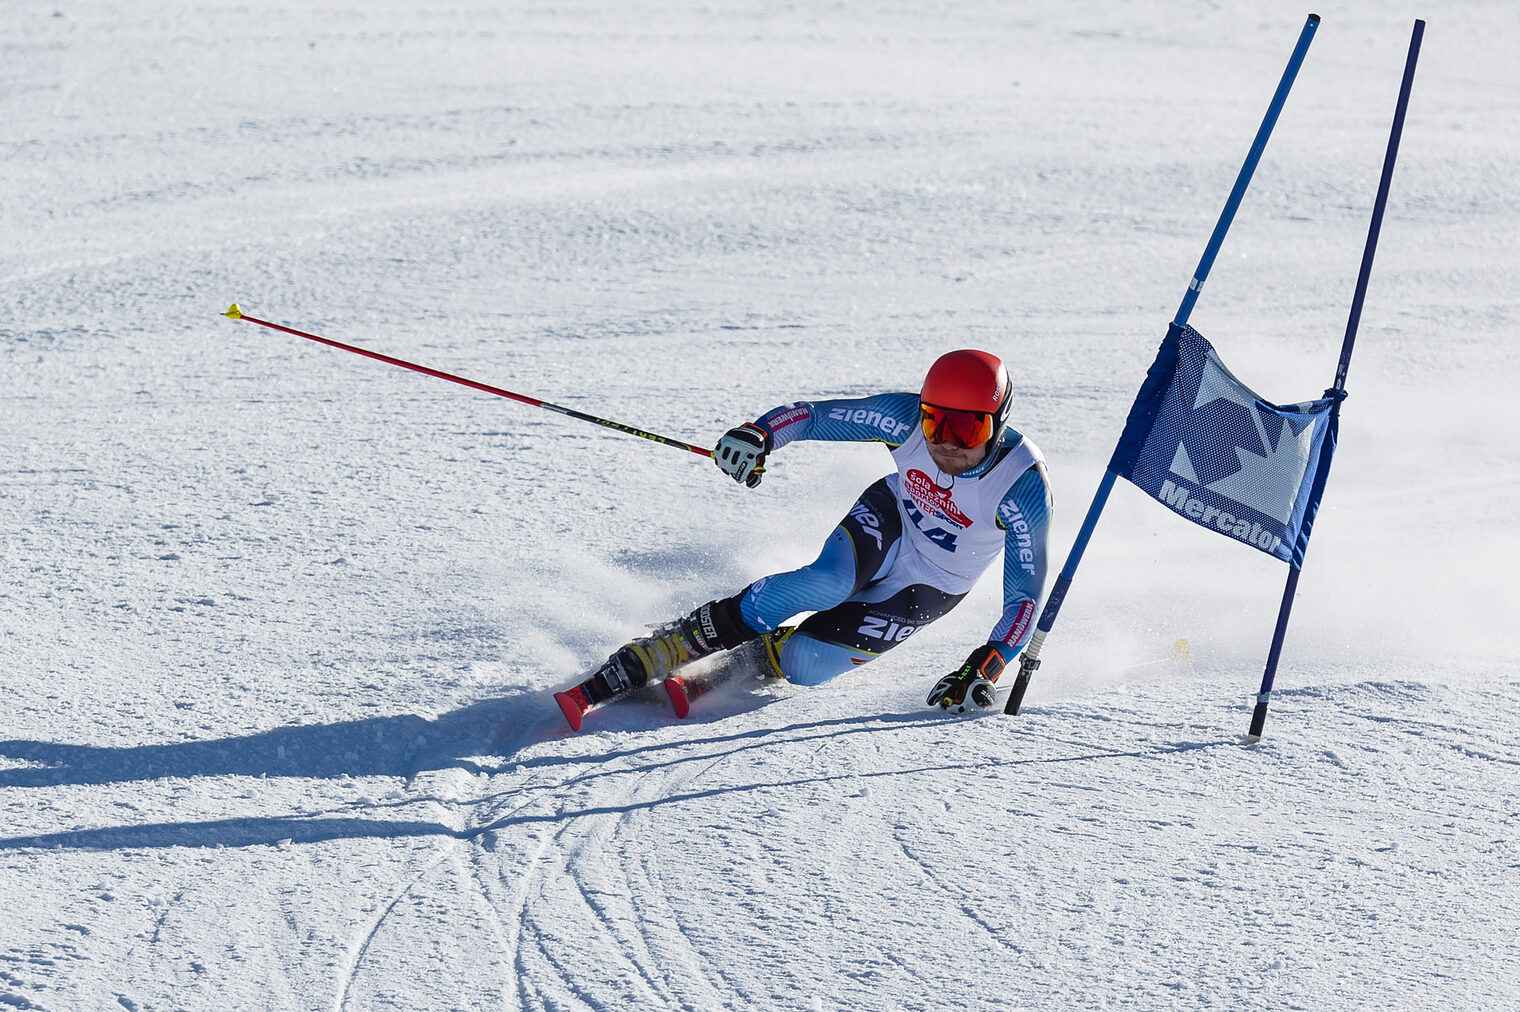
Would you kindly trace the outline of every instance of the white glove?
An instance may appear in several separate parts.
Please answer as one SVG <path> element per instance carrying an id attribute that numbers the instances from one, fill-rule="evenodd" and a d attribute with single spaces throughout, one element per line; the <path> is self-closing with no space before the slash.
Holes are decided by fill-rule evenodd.
<path id="1" fill-rule="evenodd" d="M 713 452 L 713 459 L 717 466 L 737 482 L 741 482 L 751 488 L 758 486 L 765 470 L 764 463 L 771 444 L 770 435 L 761 427 L 752 423 L 746 423 L 731 429 L 719 440 Z"/>

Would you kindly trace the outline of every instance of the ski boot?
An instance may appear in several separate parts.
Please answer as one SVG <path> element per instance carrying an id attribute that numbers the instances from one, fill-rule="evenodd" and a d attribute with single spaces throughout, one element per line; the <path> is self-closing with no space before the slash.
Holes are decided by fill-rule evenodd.
<path id="1" fill-rule="evenodd" d="M 738 607 L 739 595 L 706 604 L 684 617 L 656 628 L 650 636 L 636 639 L 619 649 L 588 678 L 575 687 L 554 694 L 572 730 L 579 730 L 585 713 L 593 706 L 622 697 L 654 681 L 666 679 L 675 670 L 699 658 L 738 646 L 759 635 L 744 622 Z"/>

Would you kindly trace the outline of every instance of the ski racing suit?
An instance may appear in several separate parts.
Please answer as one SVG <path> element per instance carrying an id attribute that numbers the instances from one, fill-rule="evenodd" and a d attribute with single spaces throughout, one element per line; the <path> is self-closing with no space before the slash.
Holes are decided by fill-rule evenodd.
<path id="1" fill-rule="evenodd" d="M 775 637 L 777 665 L 788 682 L 816 686 L 877 657 L 952 610 L 1003 550 L 1003 613 L 988 637 L 1007 663 L 1014 661 L 1034 631 L 1035 610 L 1046 579 L 1051 496 L 1041 453 L 1033 443 L 1010 427 L 977 466 L 958 476 L 943 475 L 930 456 L 919 420 L 919 397 L 910 393 L 886 393 L 863 398 L 802 402 L 775 408 L 754 423 L 771 435 L 771 452 L 797 440 L 874 441 L 888 445 L 898 469 L 869 486 L 829 537 L 816 561 L 800 569 L 761 578 L 745 589 L 738 602 L 742 619 L 758 633 L 772 633 L 796 613 L 814 611 L 790 633 Z"/>

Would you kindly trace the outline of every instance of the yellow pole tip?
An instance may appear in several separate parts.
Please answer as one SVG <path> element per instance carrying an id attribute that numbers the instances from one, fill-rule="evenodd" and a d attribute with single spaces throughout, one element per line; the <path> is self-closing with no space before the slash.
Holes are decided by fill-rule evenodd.
<path id="1" fill-rule="evenodd" d="M 233 303 L 227 311 L 221 314 L 234 320 L 242 319 L 243 315 L 238 304 Z"/>

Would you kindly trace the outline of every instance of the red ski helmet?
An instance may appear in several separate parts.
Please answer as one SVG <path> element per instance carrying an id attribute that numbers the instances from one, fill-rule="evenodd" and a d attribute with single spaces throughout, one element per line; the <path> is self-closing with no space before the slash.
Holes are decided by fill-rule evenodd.
<path id="1" fill-rule="evenodd" d="M 964 349 L 944 354 L 931 366 L 921 389 L 921 422 L 927 438 L 934 442 L 951 441 L 968 448 L 999 440 L 1006 425 L 1012 387 L 1005 366 L 996 356 L 983 351 Z"/>

